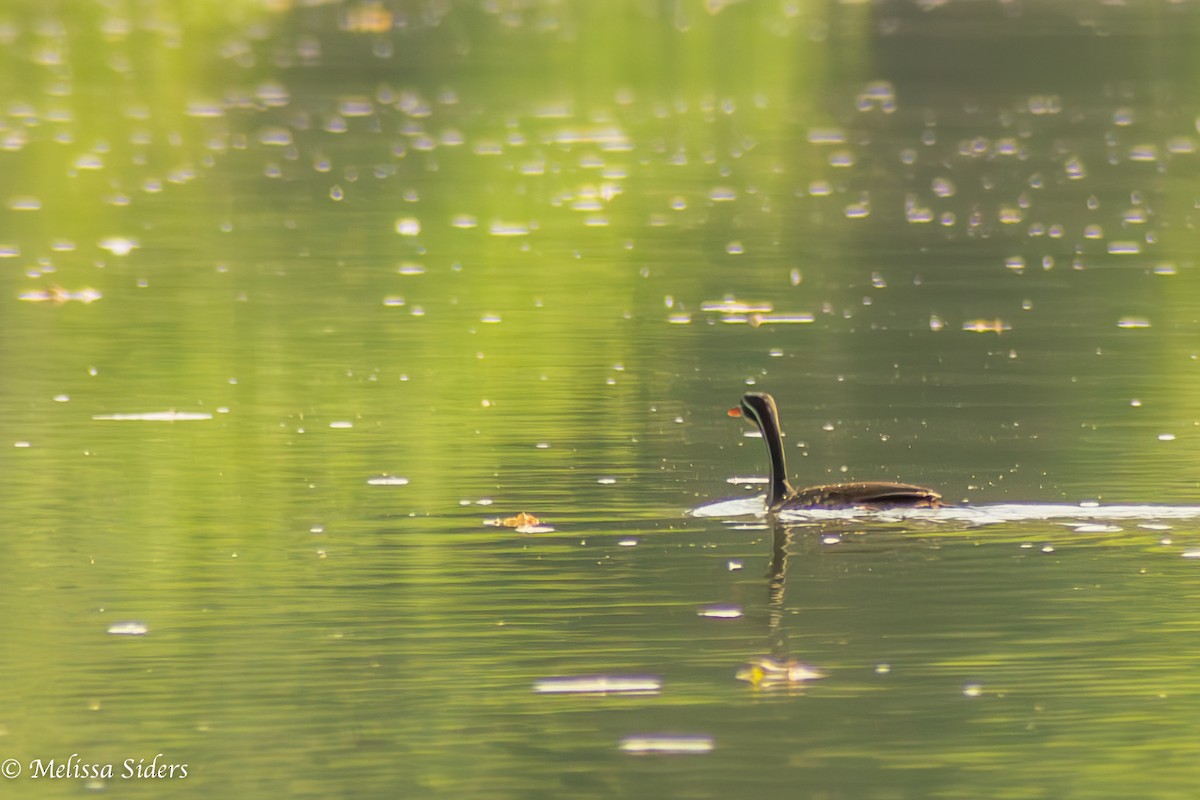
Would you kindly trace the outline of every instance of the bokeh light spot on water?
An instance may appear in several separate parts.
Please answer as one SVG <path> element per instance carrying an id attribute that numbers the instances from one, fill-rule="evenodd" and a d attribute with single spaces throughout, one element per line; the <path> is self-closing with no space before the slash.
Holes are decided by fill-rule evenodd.
<path id="1" fill-rule="evenodd" d="M 855 162 L 855 158 L 853 153 L 846 150 L 832 152 L 828 158 L 828 162 L 831 167 L 838 168 L 848 168 L 854 166 Z"/>
<path id="2" fill-rule="evenodd" d="M 1159 159 L 1158 149 L 1156 145 L 1145 144 L 1132 147 L 1128 153 L 1129 160 L 1135 162 L 1153 162 Z"/>
<path id="3" fill-rule="evenodd" d="M 384 486 L 404 486 L 410 483 L 409 478 L 384 474 L 379 476 L 373 477 L 367 480 L 367 485 Z"/>
<path id="4" fill-rule="evenodd" d="M 831 182 L 824 180 L 813 180 L 808 184 L 807 193 L 813 197 L 822 197 L 831 195 L 834 190 Z"/>
<path id="5" fill-rule="evenodd" d="M 863 200 L 847 205 L 844 210 L 844 214 L 847 219 L 864 219 L 870 216 L 871 209 L 869 200 Z"/>
<path id="6" fill-rule="evenodd" d="M 879 111 L 886 114 L 891 114 L 897 110 L 896 94 L 894 86 L 890 81 L 880 80 L 867 83 L 859 93 L 856 98 L 855 104 L 857 109 L 862 112 Z"/>
<path id="7" fill-rule="evenodd" d="M 8 209 L 14 211 L 37 211 L 42 209 L 42 201 L 36 197 L 30 196 L 17 196 L 9 198 L 7 205 Z"/>
<path id="8" fill-rule="evenodd" d="M 1141 245 L 1135 241 L 1112 241 L 1107 244 L 1106 250 L 1110 255 L 1135 255 L 1141 253 Z"/>
<path id="9" fill-rule="evenodd" d="M 98 244 L 98 247 L 111 253 L 118 256 L 123 256 L 127 255 L 140 247 L 138 240 L 125 237 L 115 236 L 103 238 Z"/>
<path id="10" fill-rule="evenodd" d="M 962 329 L 967 332 L 984 333 L 1000 333 L 1008 331 L 1012 329 L 1011 324 L 1004 320 L 998 318 L 989 320 L 983 319 L 968 320 L 963 322 Z"/>
<path id="11" fill-rule="evenodd" d="M 499 221 L 495 221 L 490 226 L 489 231 L 493 236 L 502 237 L 516 237 L 529 235 L 532 226 L 525 224 Z"/>
<path id="12" fill-rule="evenodd" d="M 286 128 L 276 126 L 261 128 L 258 135 L 259 143 L 266 146 L 283 147 L 289 146 L 293 144 L 293 139 L 291 131 Z"/>
<path id="13" fill-rule="evenodd" d="M 594 694 L 598 695 L 613 694 L 658 694 L 662 688 L 662 679 L 656 676 L 620 675 L 602 675 L 560 676 L 541 679 L 533 683 L 533 692 L 541 694 Z"/>
<path id="14" fill-rule="evenodd" d="M 846 143 L 847 139 L 845 131 L 839 128 L 830 128 L 826 129 L 809 129 L 807 136 L 808 142 L 812 144 L 838 145 Z"/>
<path id="15" fill-rule="evenodd" d="M 167 422 L 212 420 L 213 415 L 205 412 L 186 412 L 171 410 L 173 411 L 133 413 L 98 414 L 92 416 L 92 420 L 103 421 L 163 421 Z"/>
<path id="16" fill-rule="evenodd" d="M 680 754 L 701 754 L 711 752 L 715 746 L 714 740 L 711 736 L 695 735 L 641 735 L 625 737 L 619 743 L 619 749 L 630 754 L 659 754 L 663 755 Z"/>
<path id="17" fill-rule="evenodd" d="M 697 614 L 702 617 L 721 619 L 740 619 L 744 614 L 743 610 L 739 607 L 735 606 L 714 606 L 703 608 L 698 610 Z"/>
<path id="18" fill-rule="evenodd" d="M 1142 317 L 1126 316 L 1119 319 L 1117 323 L 1117 327 L 1123 329 L 1144 329 L 1152 327 L 1149 318 Z"/>

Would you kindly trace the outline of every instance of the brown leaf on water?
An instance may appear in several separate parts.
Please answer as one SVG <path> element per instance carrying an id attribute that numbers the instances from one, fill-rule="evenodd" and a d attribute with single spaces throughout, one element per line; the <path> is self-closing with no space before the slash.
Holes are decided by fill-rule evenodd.
<path id="1" fill-rule="evenodd" d="M 519 533 L 540 533 L 554 531 L 552 527 L 543 525 L 537 517 L 526 512 L 520 512 L 516 516 L 500 519 L 485 520 L 485 524 L 500 527 L 507 527 L 516 529 Z"/>
<path id="2" fill-rule="evenodd" d="M 505 527 L 517 528 L 522 527 L 537 526 L 541 522 L 534 516 L 523 511 L 515 516 L 495 521 L 493 524 Z"/>
<path id="3" fill-rule="evenodd" d="M 756 659 L 735 674 L 737 679 L 745 681 L 759 689 L 770 689 L 784 687 L 798 688 L 808 681 L 824 678 L 826 674 L 801 662 L 793 660 L 780 660 L 765 657 Z"/>

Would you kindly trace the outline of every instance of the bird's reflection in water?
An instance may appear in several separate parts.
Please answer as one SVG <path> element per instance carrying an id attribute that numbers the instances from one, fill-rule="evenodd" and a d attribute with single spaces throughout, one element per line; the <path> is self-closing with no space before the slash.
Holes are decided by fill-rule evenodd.
<path id="1" fill-rule="evenodd" d="M 771 518 L 772 552 L 768 575 L 768 634 L 767 651 L 770 655 L 753 659 L 737 673 L 737 677 L 750 683 L 758 690 L 786 689 L 790 695 L 801 691 L 808 681 L 827 677 L 823 672 L 790 657 L 783 621 L 785 610 L 789 550 L 792 544 L 792 529 Z"/>

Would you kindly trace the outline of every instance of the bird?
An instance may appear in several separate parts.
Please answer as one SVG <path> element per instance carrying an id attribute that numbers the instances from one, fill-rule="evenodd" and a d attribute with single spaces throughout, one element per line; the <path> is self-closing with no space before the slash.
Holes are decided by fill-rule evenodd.
<path id="1" fill-rule="evenodd" d="M 757 426 L 767 446 L 770 464 L 770 474 L 767 503 L 769 513 L 787 510 L 864 508 L 871 509 L 912 508 L 937 508 L 943 505 L 941 495 L 932 489 L 910 484 L 890 482 L 858 482 L 813 486 L 797 490 L 788 481 L 781 430 L 776 402 L 770 394 L 750 391 L 742 397 L 739 407 L 731 408 L 728 415 L 749 417 Z"/>

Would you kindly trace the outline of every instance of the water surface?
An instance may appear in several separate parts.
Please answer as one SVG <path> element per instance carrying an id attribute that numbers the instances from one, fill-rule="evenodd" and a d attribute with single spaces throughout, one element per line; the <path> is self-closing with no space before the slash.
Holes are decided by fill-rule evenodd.
<path id="1" fill-rule="evenodd" d="M 775 794 L 813 798 L 1192 797 L 1198 774 L 1197 595 L 1200 483 L 1200 297 L 1196 285 L 1196 4 L 829 3 L 90 3 L 62 7 L 19 1 L 0 11 L 0 464 L 6 515 L 0 757 L 17 759 L 16 794 L 273 797 L 734 797 Z M 922 514 L 819 513 L 773 525 L 755 514 L 765 449 L 724 413 L 750 386 L 778 397 L 795 481 L 902 480 L 935 487 L 960 507 Z M 30 762 L 72 756 L 117 767 L 113 778 L 29 778 Z M 772 687 L 736 677 L 763 658 L 803 663 L 826 676 Z M 124 780 L 123 763 L 150 764 L 160 752 L 186 779 Z M 539 518 L 541 534 L 487 523 L 524 511 Z"/>

